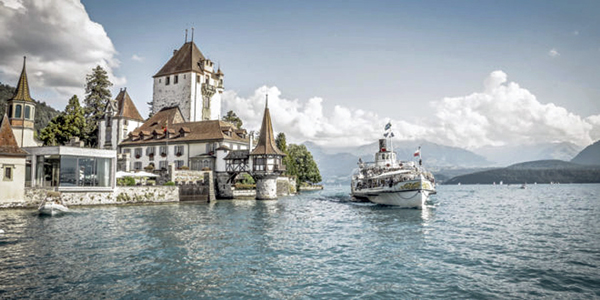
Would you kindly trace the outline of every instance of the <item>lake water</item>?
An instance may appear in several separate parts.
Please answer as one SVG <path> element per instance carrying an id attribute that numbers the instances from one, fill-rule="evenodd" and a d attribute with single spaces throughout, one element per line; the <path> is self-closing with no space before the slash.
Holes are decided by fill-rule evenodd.
<path id="1" fill-rule="evenodd" d="M 72 213 L 59 217 L 39 217 L 31 210 L 0 210 L 0 228 L 6 232 L 0 235 L 0 298 L 79 299 L 102 298 L 188 298 L 333 299 L 366 298 L 394 299 L 403 298 L 488 298 L 600 298 L 600 185 L 591 185 L 531 185 L 527 190 L 514 186 L 440 186 L 427 207 L 420 211 L 349 202 L 348 187 L 328 187 L 323 191 L 282 198 L 277 201 L 221 201 L 211 204 L 179 204 L 72 208 Z"/>

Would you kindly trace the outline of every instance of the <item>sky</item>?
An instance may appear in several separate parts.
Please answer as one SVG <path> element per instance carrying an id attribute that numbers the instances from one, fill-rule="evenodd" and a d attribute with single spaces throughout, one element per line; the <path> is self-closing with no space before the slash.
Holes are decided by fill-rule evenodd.
<path id="1" fill-rule="evenodd" d="M 390 121 L 397 139 L 423 139 L 446 145 L 470 149 L 492 146 L 561 142 L 569 142 L 584 147 L 600 138 L 600 17 L 600 1 L 241 1 L 180 1 L 52 0 L 38 1 L 0 0 L 0 82 L 16 86 L 25 54 L 32 96 L 62 111 L 73 93 L 84 99 L 85 76 L 97 65 L 105 67 L 113 84 L 113 97 L 125 86 L 143 116 L 147 115 L 152 95 L 152 77 L 185 41 L 185 30 L 194 27 L 194 40 L 204 55 L 220 66 L 225 75 L 222 115 L 231 109 L 240 116 L 249 130 L 259 130 L 267 92 L 275 131 L 286 133 L 289 142 L 311 141 L 328 148 L 366 144 L 382 136 L 384 125 Z"/>

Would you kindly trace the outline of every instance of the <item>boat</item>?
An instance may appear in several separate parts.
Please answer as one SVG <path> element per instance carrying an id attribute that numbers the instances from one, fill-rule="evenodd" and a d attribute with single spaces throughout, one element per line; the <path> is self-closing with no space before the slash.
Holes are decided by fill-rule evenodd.
<path id="1" fill-rule="evenodd" d="M 47 198 L 43 200 L 38 209 L 40 215 L 51 215 L 51 216 L 64 213 L 69 211 L 69 210 L 65 204 L 59 199 Z"/>
<path id="2" fill-rule="evenodd" d="M 379 139 L 379 150 L 375 155 L 375 162 L 369 163 L 364 163 L 359 158 L 359 166 L 352 176 L 351 185 L 351 195 L 358 200 L 367 200 L 374 203 L 386 205 L 391 205 L 406 208 L 413 208 L 422 209 L 429 196 L 436 193 L 434 176 L 423 167 L 421 159 L 417 162 L 413 161 L 398 161 L 396 157 L 396 153 L 387 148 L 387 139 Z M 420 157 L 420 148 L 414 155 Z"/>

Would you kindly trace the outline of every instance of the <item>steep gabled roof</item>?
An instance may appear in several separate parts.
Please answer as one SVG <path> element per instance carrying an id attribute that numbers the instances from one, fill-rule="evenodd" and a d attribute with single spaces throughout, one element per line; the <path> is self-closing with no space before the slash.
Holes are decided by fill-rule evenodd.
<path id="1" fill-rule="evenodd" d="M 115 99 L 118 107 L 117 116 L 125 117 L 131 119 L 140 121 L 144 121 L 132 100 L 125 89 L 122 89 Z"/>
<path id="2" fill-rule="evenodd" d="M 131 133 L 129 138 L 120 143 L 121 146 L 158 143 L 159 144 L 165 143 L 165 128 L 169 131 L 169 143 L 195 141 L 215 141 L 222 140 L 243 142 L 247 143 L 249 139 L 238 136 L 237 134 L 228 135 L 224 133 L 230 124 L 223 121 L 216 120 L 193 122 L 184 122 L 181 112 L 178 107 L 163 108 L 138 128 Z M 153 131 L 162 133 L 155 137 L 140 139 L 136 138 L 141 134 L 150 136 Z"/>
<path id="3" fill-rule="evenodd" d="M 202 73 L 202 65 L 200 62 L 206 59 L 195 44 L 195 43 L 191 41 L 186 43 L 178 50 L 177 50 L 171 58 L 153 77 L 157 77 L 162 76 L 179 73 L 188 72 L 192 71 Z"/>
<path id="4" fill-rule="evenodd" d="M 264 108 L 265 109 L 262 123 L 258 142 L 256 146 L 250 155 L 277 155 L 286 156 L 277 146 L 274 137 L 271 119 L 268 107 L 268 101 Z"/>
<path id="5" fill-rule="evenodd" d="M 17 143 L 12 129 L 8 121 L 6 113 L 0 123 L 0 156 L 10 156 L 25 157 L 28 153 L 19 147 Z"/>
<path id="6" fill-rule="evenodd" d="M 11 100 L 32 101 L 34 100 L 31 98 L 29 89 L 27 76 L 26 71 L 26 57 L 24 57 L 23 66 L 23 68 L 17 86 L 15 93 Z"/>

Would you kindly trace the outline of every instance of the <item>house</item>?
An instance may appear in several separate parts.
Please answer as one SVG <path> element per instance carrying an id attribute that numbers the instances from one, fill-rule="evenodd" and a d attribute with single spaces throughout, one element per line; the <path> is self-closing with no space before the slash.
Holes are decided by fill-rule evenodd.
<path id="1" fill-rule="evenodd" d="M 20 148 L 10 125 L 9 117 L 5 114 L 0 123 L 0 189 L 1 193 L 0 200 L 0 206 L 2 203 L 19 202 L 24 200 L 24 192 L 26 168 L 26 159 L 27 153 Z"/>
<path id="2" fill-rule="evenodd" d="M 103 119 L 99 121 L 98 128 L 98 147 L 104 149 L 111 149 L 116 150 L 119 143 L 128 138 L 128 134 L 143 124 L 144 120 L 141 116 L 134 103 L 127 92 L 126 88 L 119 91 L 119 93 L 115 99 L 109 101 L 106 106 Z"/>
<path id="3" fill-rule="evenodd" d="M 169 164 L 174 164 L 175 168 L 188 168 L 192 170 L 215 170 L 216 164 L 216 149 L 223 146 L 233 150 L 243 150 L 249 148 L 249 140 L 246 130 L 239 129 L 229 122 L 214 120 L 192 122 L 186 121 L 179 106 L 163 108 L 155 114 L 138 128 L 131 132 L 128 138 L 119 144 L 120 152 L 130 157 L 133 170 L 141 170 L 149 167 L 153 169 L 167 169 Z"/>

